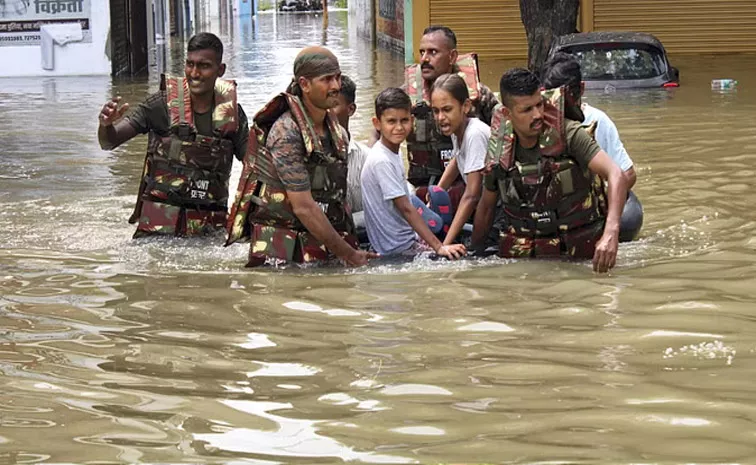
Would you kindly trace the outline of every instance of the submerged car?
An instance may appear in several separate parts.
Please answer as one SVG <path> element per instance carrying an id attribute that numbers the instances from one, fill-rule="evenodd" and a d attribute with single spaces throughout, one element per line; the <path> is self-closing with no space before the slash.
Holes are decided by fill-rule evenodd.
<path id="1" fill-rule="evenodd" d="M 322 0 L 281 0 L 279 4 L 279 11 L 286 12 L 297 12 L 320 11 L 323 9 Z"/>
<path id="2" fill-rule="evenodd" d="M 653 34 L 632 32 L 591 32 L 562 35 L 555 40 L 550 51 L 550 55 L 560 51 L 574 55 L 580 63 L 586 88 L 646 88 L 679 87 L 679 71 L 671 65 L 661 42 Z"/>

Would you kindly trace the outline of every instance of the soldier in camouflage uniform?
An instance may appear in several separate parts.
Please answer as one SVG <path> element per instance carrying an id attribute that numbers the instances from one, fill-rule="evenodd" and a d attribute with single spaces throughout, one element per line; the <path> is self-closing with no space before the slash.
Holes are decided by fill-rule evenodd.
<path id="1" fill-rule="evenodd" d="M 307 263 L 325 260 L 334 255 L 349 265 L 360 266 L 376 255 L 356 249 L 352 216 L 346 201 L 347 183 L 347 134 L 330 110 L 338 104 L 341 84 L 341 72 L 337 58 L 324 47 L 310 47 L 301 51 L 294 62 L 294 77 L 287 91 L 275 97 L 255 117 L 243 170 L 228 225 L 229 233 L 227 245 L 243 238 L 251 241 L 248 266 L 285 262 Z"/>
<path id="2" fill-rule="evenodd" d="M 420 63 L 408 66 L 405 70 L 405 82 L 403 87 L 413 100 L 413 114 L 415 118 L 415 128 L 407 141 L 409 162 L 408 181 L 419 188 L 416 194 L 424 199 L 425 186 L 438 182 L 446 166 L 452 160 L 452 142 L 448 136 L 444 136 L 437 130 L 430 107 L 430 91 L 436 79 L 443 74 L 459 74 L 467 82 L 472 105 L 470 116 L 476 117 L 490 126 L 494 109 L 499 102 L 489 88 L 479 81 L 477 56 L 473 54 L 458 55 L 456 34 L 449 28 L 444 26 L 430 26 L 424 31 L 420 44 Z M 449 189 L 452 205 L 456 208 L 463 193 L 465 185 L 460 179 Z"/>
<path id="3" fill-rule="evenodd" d="M 162 76 L 160 91 L 152 95 L 121 120 L 130 105 L 120 103 L 121 98 L 117 97 L 105 104 L 99 116 L 98 138 L 102 149 L 110 150 L 139 134 L 149 133 L 148 148 L 135 209 L 129 223 L 138 223 L 135 237 L 156 234 L 180 236 L 203 235 L 224 227 L 226 223 L 229 177 L 234 154 L 240 160 L 246 151 L 248 132 L 247 118 L 236 100 L 236 82 L 221 79 L 227 66 L 222 63 L 223 45 L 215 35 L 203 32 L 191 38 L 188 44 L 184 78 Z"/>
<path id="4" fill-rule="evenodd" d="M 532 72 L 522 69 L 513 69 L 503 75 L 500 84 L 503 106 L 498 107 L 493 119 L 486 163 L 485 188 L 476 212 L 472 239 L 473 247 L 480 248 L 489 232 L 499 198 L 504 222 L 500 229 L 499 254 L 504 257 L 552 257 L 593 258 L 594 271 L 605 272 L 615 266 L 621 214 L 627 190 L 626 180 L 620 169 L 577 122 L 565 119 L 563 88 L 541 93 L 541 83 Z M 607 192 L 603 181 L 609 182 Z"/>

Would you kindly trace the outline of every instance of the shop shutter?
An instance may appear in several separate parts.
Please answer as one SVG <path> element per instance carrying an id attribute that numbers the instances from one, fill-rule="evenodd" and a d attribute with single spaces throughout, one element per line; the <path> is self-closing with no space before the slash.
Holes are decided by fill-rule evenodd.
<path id="1" fill-rule="evenodd" d="M 746 52 L 756 52 L 756 0 L 594 0 L 594 31 L 630 31 L 651 33 L 660 39 L 669 53 L 676 54 Z"/>
<path id="2" fill-rule="evenodd" d="M 527 58 L 527 41 L 523 24 L 521 20 L 518 0 L 430 0 L 430 22 L 434 25 L 446 25 L 456 32 L 458 40 L 458 49 L 462 53 L 475 51 L 483 59 L 499 58 L 514 59 L 520 59 Z"/>

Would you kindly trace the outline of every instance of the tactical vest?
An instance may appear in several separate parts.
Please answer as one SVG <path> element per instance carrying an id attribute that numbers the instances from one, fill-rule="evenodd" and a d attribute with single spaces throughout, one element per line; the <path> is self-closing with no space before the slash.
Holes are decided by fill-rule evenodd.
<path id="1" fill-rule="evenodd" d="M 605 190 L 603 181 L 588 170 L 580 167 L 575 160 L 565 153 L 566 147 L 564 107 L 561 88 L 543 92 L 545 103 L 544 128 L 539 139 L 540 156 L 535 164 L 524 164 L 515 160 L 516 136 L 506 108 L 500 105 L 496 109 L 491 128 L 491 137 L 486 158 L 487 167 L 495 176 L 502 201 L 503 216 L 499 244 L 499 255 L 503 257 L 524 257 L 567 256 L 577 258 L 593 258 L 596 244 L 603 232 L 607 209 Z"/>
<path id="2" fill-rule="evenodd" d="M 164 138 L 151 131 L 136 206 L 129 223 L 139 222 L 134 237 L 156 234 L 187 236 L 206 234 L 225 225 L 228 199 L 229 177 L 233 160 L 233 143 L 228 137 L 238 130 L 238 111 L 235 82 L 217 79 L 215 86 L 215 99 L 212 116 L 214 136 L 210 137 L 197 134 L 188 84 L 185 78 L 169 77 L 162 75 L 161 85 L 171 122 L 169 135 Z"/>
<path id="3" fill-rule="evenodd" d="M 437 129 L 430 105 L 430 89 L 426 87 L 422 74 L 421 65 L 415 64 L 405 67 L 405 81 L 407 91 L 413 102 L 412 113 L 414 117 L 414 129 L 407 139 L 409 168 L 408 181 L 416 186 L 428 185 L 432 179 L 438 180 L 451 160 L 453 147 L 451 138 L 440 133 Z M 477 55 L 472 53 L 459 56 L 455 66 L 457 73 L 467 82 L 470 99 L 474 102 L 479 98 L 480 90 Z"/>
<path id="4" fill-rule="evenodd" d="M 272 125 L 289 110 L 301 133 L 304 144 L 306 164 L 309 175 L 312 195 L 336 230 L 356 247 L 352 217 L 346 203 L 347 181 L 347 162 L 348 144 L 335 117 L 329 112 L 325 121 L 336 151 L 327 153 L 299 97 L 282 92 L 255 115 L 241 177 L 229 219 L 227 246 L 241 239 L 249 239 L 251 243 L 248 266 L 259 266 L 270 260 L 303 263 L 328 260 L 329 253 L 325 246 L 312 235 L 295 215 L 284 187 L 276 174 L 271 153 L 265 145 Z"/>

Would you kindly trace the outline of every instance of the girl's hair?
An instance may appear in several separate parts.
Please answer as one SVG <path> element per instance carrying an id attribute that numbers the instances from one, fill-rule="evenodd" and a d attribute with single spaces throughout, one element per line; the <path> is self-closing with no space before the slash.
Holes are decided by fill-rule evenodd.
<path id="1" fill-rule="evenodd" d="M 463 78 L 456 74 L 443 74 L 436 79 L 431 90 L 431 95 L 437 90 L 443 90 L 447 92 L 456 100 L 461 104 L 470 98 L 467 84 L 466 83 Z"/>

